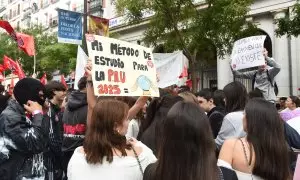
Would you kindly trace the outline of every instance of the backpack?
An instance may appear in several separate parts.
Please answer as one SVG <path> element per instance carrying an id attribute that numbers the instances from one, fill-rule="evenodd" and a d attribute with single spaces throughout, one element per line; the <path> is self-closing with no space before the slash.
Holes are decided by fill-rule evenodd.
<path id="1" fill-rule="evenodd" d="M 272 87 L 274 87 L 274 91 L 276 96 L 278 95 L 279 90 L 276 82 L 275 81 L 273 85 L 272 80 L 269 74 L 269 72 L 267 69 L 267 74 L 269 82 L 271 83 Z M 256 72 L 253 77 L 252 82 L 252 90 L 254 90 L 255 81 L 257 73 L 258 72 Z"/>

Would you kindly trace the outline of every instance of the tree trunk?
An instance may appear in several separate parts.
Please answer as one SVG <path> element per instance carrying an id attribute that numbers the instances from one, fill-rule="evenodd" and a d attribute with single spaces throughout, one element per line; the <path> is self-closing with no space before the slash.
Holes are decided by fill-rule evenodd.
<path id="1" fill-rule="evenodd" d="M 197 92 L 197 81 L 196 66 L 196 57 L 195 55 L 190 58 L 192 58 L 190 62 L 191 62 L 190 65 L 191 74 L 192 86 L 192 92 L 195 93 Z"/>

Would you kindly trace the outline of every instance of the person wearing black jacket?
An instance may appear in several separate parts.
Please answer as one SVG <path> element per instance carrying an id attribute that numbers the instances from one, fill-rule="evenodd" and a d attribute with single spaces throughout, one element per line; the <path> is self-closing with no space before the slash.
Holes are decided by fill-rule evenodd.
<path id="1" fill-rule="evenodd" d="M 216 102 L 219 102 L 218 98 L 220 93 L 218 93 L 218 96 L 214 96 L 214 94 L 208 89 L 204 89 L 202 90 L 196 94 L 200 107 L 206 112 L 208 117 L 209 117 L 209 121 L 211 126 L 214 138 L 216 138 L 219 132 L 222 125 L 223 119 L 225 115 L 225 109 L 221 105 L 217 105 Z"/>
<path id="2" fill-rule="evenodd" d="M 62 149 L 64 157 L 63 158 L 63 166 L 64 174 L 67 174 L 67 168 L 69 161 L 73 154 L 74 150 L 78 147 L 83 145 L 84 138 L 86 127 L 88 106 L 87 101 L 87 95 L 86 91 L 87 77 L 83 77 L 78 81 L 78 86 L 79 90 L 71 92 L 68 98 L 67 104 L 63 115 L 64 133 Z"/>
<path id="3" fill-rule="evenodd" d="M 63 178 L 62 160 L 63 156 L 61 148 L 62 148 L 63 131 L 62 114 L 62 110 L 61 106 L 65 97 L 66 93 L 66 87 L 62 83 L 54 81 L 50 81 L 45 85 L 46 91 L 46 95 L 48 99 L 49 109 L 47 114 L 50 119 L 49 124 L 50 128 L 49 139 L 49 150 L 45 153 L 46 157 L 46 162 L 47 174 L 46 178 L 50 180 L 59 180 Z"/>
<path id="4" fill-rule="evenodd" d="M 10 97 L 10 95 L 6 94 L 5 95 L 3 94 L 5 90 L 4 86 L 2 85 L 0 85 L 0 114 L 1 114 L 3 110 L 7 107 L 8 101 Z"/>
<path id="5" fill-rule="evenodd" d="M 45 99 L 44 95 L 45 89 L 43 85 L 37 80 L 30 78 L 24 78 L 15 85 L 12 98 L 8 103 L 7 107 L 0 116 L 0 180 L 12 180 L 35 179 L 45 179 L 45 167 L 43 161 L 44 157 L 43 153 L 47 147 L 49 128 L 47 121 L 42 111 L 42 105 L 44 105 Z"/>

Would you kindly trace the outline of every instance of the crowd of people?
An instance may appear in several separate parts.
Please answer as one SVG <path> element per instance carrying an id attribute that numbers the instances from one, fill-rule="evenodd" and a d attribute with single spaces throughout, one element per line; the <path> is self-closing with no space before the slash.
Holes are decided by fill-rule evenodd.
<path id="1" fill-rule="evenodd" d="M 280 113 L 297 110 L 300 105 L 298 96 L 290 96 L 286 100 L 280 99 L 278 107 L 275 93 L 274 78 L 280 71 L 280 66 L 272 59 L 266 56 L 266 63 L 274 68 L 269 70 L 264 66 L 255 71 L 249 73 L 233 72 L 241 77 L 254 78 L 254 90 L 248 93 L 244 85 L 237 81 L 231 82 L 222 89 L 213 92 L 209 89 L 203 89 L 195 94 L 187 87 L 160 89 L 160 98 L 140 97 L 95 97 L 90 62 L 85 67 L 86 74 L 78 83 L 78 90 L 68 91 L 64 85 L 59 82 L 51 81 L 44 86 L 40 81 L 32 78 L 25 78 L 19 81 L 15 86 L 11 97 L 1 96 L 0 135 L 0 177 L 4 180 L 44 179 L 49 180 L 117 179 L 128 180 L 267 180 L 288 180 L 292 179 L 297 158 L 295 150 L 300 148 L 300 134 L 284 120 Z"/>

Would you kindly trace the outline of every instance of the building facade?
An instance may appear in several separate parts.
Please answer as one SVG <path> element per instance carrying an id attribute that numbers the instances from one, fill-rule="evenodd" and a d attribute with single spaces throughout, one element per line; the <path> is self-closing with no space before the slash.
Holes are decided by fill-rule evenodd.
<path id="1" fill-rule="evenodd" d="M 291 94 L 295 95 L 299 95 L 298 89 L 300 86 L 300 72 L 296 69 L 300 69 L 300 38 L 293 37 L 289 38 L 287 36 L 279 37 L 276 36 L 275 31 L 277 27 L 274 23 L 275 20 L 286 16 L 291 16 L 291 11 L 293 6 L 296 2 L 296 0 L 255 0 L 250 9 L 247 19 L 257 25 L 258 28 L 268 37 L 267 48 L 270 53 L 269 55 L 275 59 L 281 66 L 281 72 L 277 75 L 276 79 L 279 89 L 279 96 L 287 96 Z M 110 23 L 110 31 L 119 33 L 119 39 L 120 39 L 134 43 L 138 43 L 142 41 L 144 33 L 148 26 L 149 19 L 154 14 L 144 14 L 144 21 L 137 25 L 127 25 L 123 16 L 113 18 L 116 14 L 111 15 L 110 13 L 105 12 L 107 10 L 114 12 L 110 9 L 114 9 L 114 1 L 107 0 L 106 8 L 104 10 L 105 15 L 109 14 L 107 18 L 111 18 Z M 213 68 L 209 71 L 198 73 L 198 79 L 200 79 L 198 86 L 200 88 L 214 88 L 216 85 L 218 89 L 222 89 L 227 84 L 233 81 L 233 78 L 229 64 L 230 60 L 230 55 L 224 56 L 226 57 L 216 59 L 217 65 L 215 69 Z M 250 91 L 251 88 L 251 80 L 238 80 L 243 82 Z M 203 3 L 203 0 L 199 0 L 194 3 Z"/>
<path id="2" fill-rule="evenodd" d="M 22 29 L 27 28 L 33 25 L 41 25 L 47 30 L 57 32 L 58 18 L 57 8 L 61 9 L 73 11 L 83 13 L 84 9 L 84 0 L 0 0 L 0 15 L 4 20 L 8 20 L 14 28 L 20 27 Z M 102 4 L 102 0 L 89 0 L 87 5 L 88 7 L 88 13 L 95 16 L 102 17 L 103 13 Z"/>

